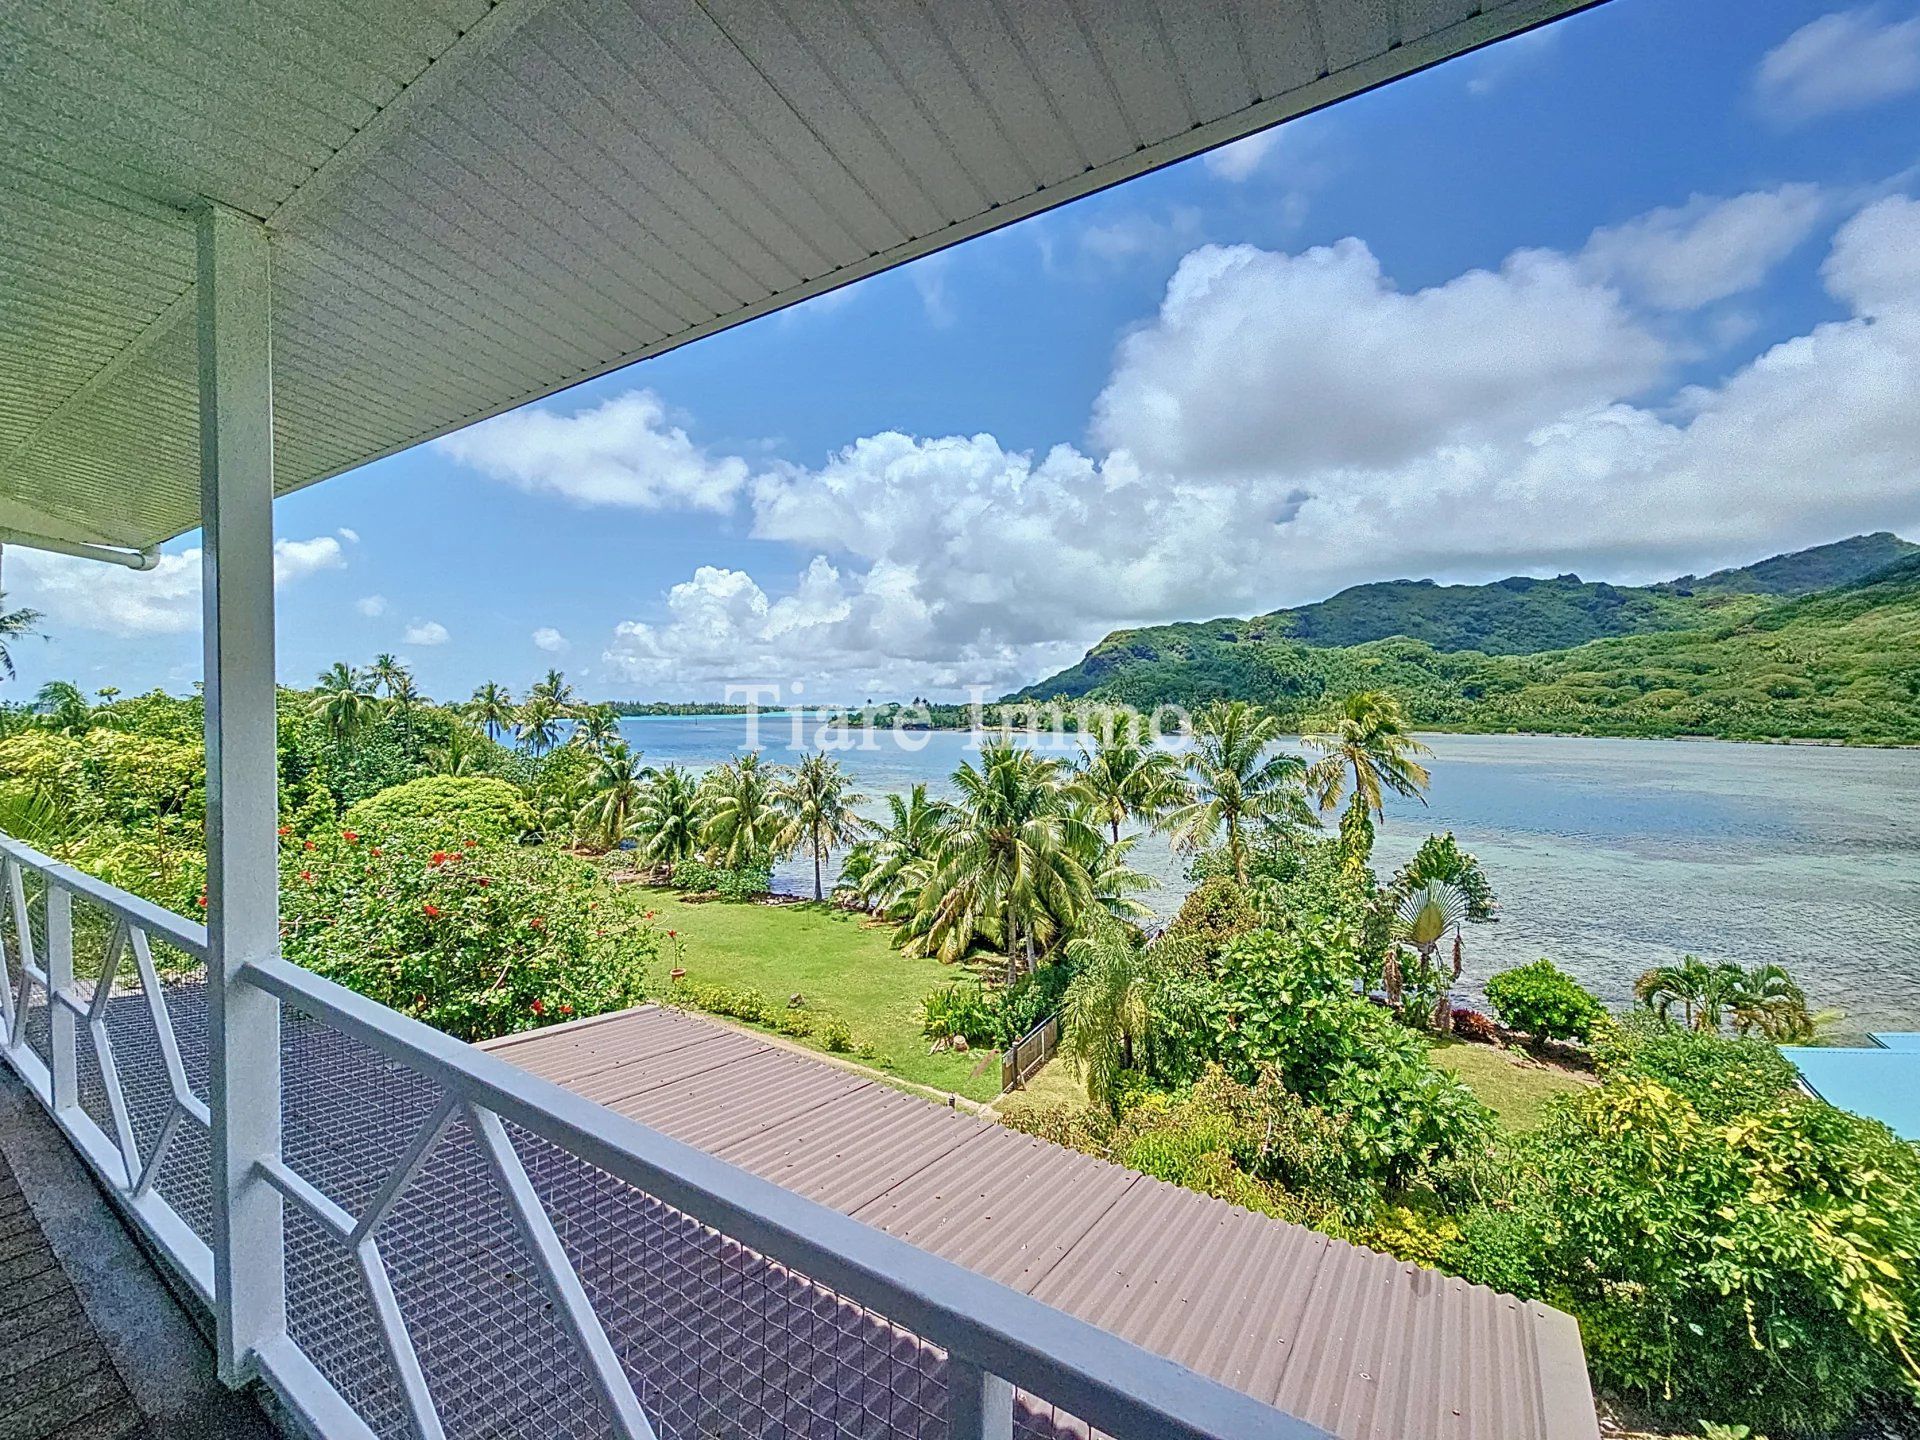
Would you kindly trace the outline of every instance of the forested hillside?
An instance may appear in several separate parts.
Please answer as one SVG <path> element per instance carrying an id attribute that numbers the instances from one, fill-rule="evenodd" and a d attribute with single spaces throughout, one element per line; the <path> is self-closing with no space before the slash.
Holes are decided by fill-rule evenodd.
<path id="1" fill-rule="evenodd" d="M 1638 627 L 1630 632 L 1522 653 L 1511 630 L 1505 645 L 1466 649 L 1450 641 L 1475 623 L 1438 605 L 1401 612 L 1432 621 L 1427 632 L 1334 647 L 1277 631 L 1263 620 L 1174 625 L 1112 635 L 1075 667 L 1022 693 L 1026 699 L 1081 694 L 1146 708 L 1228 697 L 1255 699 L 1298 717 L 1326 693 L 1380 685 L 1403 694 L 1420 726 L 1477 731 L 1545 731 L 1629 735 L 1707 735 L 1747 739 L 1827 739 L 1869 743 L 1920 743 L 1920 549 L 1888 536 L 1870 536 L 1737 570 L 1635 591 L 1565 580 L 1445 588 L 1400 582 L 1345 592 L 1326 607 L 1359 593 L 1475 596 L 1459 608 L 1492 617 L 1522 596 L 1536 600 L 1520 618 L 1532 636 L 1572 622 L 1576 613 Z M 1738 591 L 1738 584 L 1793 586 L 1903 548 L 1908 554 L 1881 570 L 1799 598 Z"/>

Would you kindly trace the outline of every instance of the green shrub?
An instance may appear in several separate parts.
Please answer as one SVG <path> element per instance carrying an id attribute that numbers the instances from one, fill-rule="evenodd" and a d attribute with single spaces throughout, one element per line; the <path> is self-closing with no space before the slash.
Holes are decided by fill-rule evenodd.
<path id="1" fill-rule="evenodd" d="M 816 1036 L 825 1049 L 835 1053 L 851 1053 L 855 1047 L 853 1036 L 850 1028 L 845 1021 L 837 1017 L 826 1017 L 817 1025 Z"/>
<path id="2" fill-rule="evenodd" d="M 978 981 L 956 981 L 929 992 L 921 1001 L 922 1033 L 936 1042 L 949 1043 L 956 1037 L 963 1038 L 971 1046 L 998 1046 L 1008 1042 L 1006 1015 L 997 1000 Z"/>
<path id="3" fill-rule="evenodd" d="M 341 828 L 371 836 L 390 834 L 401 825 L 426 834 L 438 844 L 457 847 L 468 841 L 514 840 L 535 827 L 534 815 L 513 785 L 496 777 L 432 775 L 397 784 L 350 806 L 341 819 Z"/>
<path id="4" fill-rule="evenodd" d="M 1348 1063 L 1377 1065 L 1393 1058 L 1415 1058 L 1421 1054 L 1420 1042 L 1386 1012 L 1357 992 L 1351 973 L 1351 931 L 1339 920 L 1324 920 L 1287 932 L 1264 928 L 1241 936 L 1223 950 L 1214 1002 L 1213 1027 L 1217 1058 L 1243 1083 L 1253 1084 L 1265 1070 L 1272 1069 L 1286 1088 L 1313 1102 L 1324 1098 L 1336 1074 Z"/>
<path id="5" fill-rule="evenodd" d="M 1352 1237 L 1357 1243 L 1429 1269 L 1443 1269 L 1461 1237 L 1461 1226 L 1450 1216 L 1425 1208 L 1415 1208 L 1401 1203 L 1383 1207 L 1363 1225 L 1356 1227 Z"/>
<path id="6" fill-rule="evenodd" d="M 1430 1063 L 1422 1054 L 1393 1054 L 1376 1060 L 1347 1062 L 1336 1073 L 1328 1090 L 1327 1108 L 1348 1120 L 1344 1140 L 1354 1172 L 1374 1178 L 1389 1189 L 1403 1189 L 1421 1177 L 1431 1177 L 1449 1162 L 1487 1151 L 1497 1130 L 1492 1112 L 1456 1077 Z"/>
<path id="7" fill-rule="evenodd" d="M 795 1038 L 806 1038 L 812 1034 L 815 1026 L 815 1018 L 803 1010 L 789 1008 L 778 1013 L 773 1022 L 774 1028 L 784 1035 Z"/>
<path id="8" fill-rule="evenodd" d="M 1211 962 L 1231 940 L 1257 927 L 1258 918 L 1244 888 L 1227 874 L 1206 878 L 1188 894 L 1166 932 L 1167 939 L 1192 941 L 1198 955 Z"/>
<path id="9" fill-rule="evenodd" d="M 593 866 L 554 850 L 497 842 L 437 850 L 430 832 L 417 828 L 390 833 L 346 831 L 283 840 L 281 860 L 282 946 L 287 958 L 465 1040 L 476 1040 L 633 1005 L 645 997 L 645 971 L 659 950 L 659 935 L 646 923 L 639 898 L 607 882 Z"/>
<path id="10" fill-rule="evenodd" d="M 1639 1012 L 1628 1015 L 1601 1036 L 1595 1046 L 1595 1059 L 1603 1077 L 1654 1079 L 1687 1099 L 1705 1119 L 1722 1122 L 1769 1108 L 1798 1091 L 1797 1072 L 1772 1043 L 1758 1038 L 1730 1038 L 1714 1032 L 1690 1029 L 1651 1013 Z"/>
<path id="11" fill-rule="evenodd" d="M 771 881 L 771 862 L 766 860 L 739 867 L 722 867 L 697 858 L 683 862 L 675 868 L 674 883 L 677 888 L 696 893 L 713 893 L 725 900 L 738 902 L 757 898 L 769 892 Z"/>
<path id="12" fill-rule="evenodd" d="M 1731 1123 L 1709 1122 L 1685 1097 L 1649 1078 L 1614 1078 L 1557 1107 L 1547 1124 L 1524 1141 L 1516 1196 L 1504 1220 L 1475 1220 L 1464 1228 L 1460 1266 L 1472 1276 L 1550 1299 L 1580 1318 L 1590 1366 L 1600 1385 L 1632 1396 L 1669 1419 L 1709 1414 L 1768 1433 L 1823 1433 L 1844 1428 L 1869 1399 L 1920 1392 L 1913 1359 L 1920 1302 L 1920 1154 L 1879 1125 L 1803 1098 L 1790 1098 Z"/>
<path id="13" fill-rule="evenodd" d="M 1537 1038 L 1588 1041 L 1606 1018 L 1606 1010 L 1591 993 L 1543 957 L 1529 964 L 1497 973 L 1486 984 L 1487 999 L 1505 1026 Z"/>

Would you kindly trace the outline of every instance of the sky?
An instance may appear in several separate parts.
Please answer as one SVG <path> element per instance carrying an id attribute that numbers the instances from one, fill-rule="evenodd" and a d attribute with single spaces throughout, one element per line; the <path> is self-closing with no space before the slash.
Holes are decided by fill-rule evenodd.
<path id="1" fill-rule="evenodd" d="M 716 699 L 743 683 L 823 702 L 997 694 L 1052 673 L 1116 627 L 1270 610 L 1372 579 L 1566 573 L 1630 583 L 1709 569 L 1876 529 L 1920 537 L 1920 4 L 1614 0 L 1593 10 L 282 499 L 277 506 L 278 664 L 283 682 L 305 685 L 332 660 L 400 654 L 430 695 L 458 699 L 489 678 L 518 691 L 552 665 L 594 699 Z M 47 638 L 17 641 L 11 699 L 56 676 L 94 688 L 186 690 L 200 674 L 197 536 L 185 536 L 145 575 L 7 547 L 7 604 L 40 609 Z"/>

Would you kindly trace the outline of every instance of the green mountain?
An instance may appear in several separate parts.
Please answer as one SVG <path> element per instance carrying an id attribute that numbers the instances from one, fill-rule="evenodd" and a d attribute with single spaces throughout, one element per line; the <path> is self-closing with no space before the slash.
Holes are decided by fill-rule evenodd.
<path id="1" fill-rule="evenodd" d="M 1076 666 L 1013 697 L 1091 696 L 1146 708 L 1228 697 L 1255 699 L 1297 719 L 1327 694 L 1379 686 L 1401 693 L 1423 727 L 1467 730 L 1824 739 L 1920 744 L 1920 549 L 1890 536 L 1868 536 L 1660 587 L 1598 587 L 1574 579 L 1446 588 L 1407 582 L 1357 587 L 1325 603 L 1254 619 L 1162 626 L 1110 635 Z M 1338 602 L 1371 591 L 1376 632 L 1360 643 L 1336 645 L 1310 639 L 1274 620 L 1316 611 L 1307 633 L 1329 634 L 1326 615 L 1362 613 Z M 1426 602 L 1400 610 L 1407 631 L 1378 633 L 1394 606 L 1436 595 L 1480 618 L 1450 617 Z M 1500 634 L 1479 634 L 1475 626 L 1517 612 L 1515 626 Z M 1830 574 L 1841 579 L 1809 595 L 1793 592 Z M 1539 636 L 1576 633 L 1571 644 L 1541 645 Z M 1894 563 L 1863 571 L 1867 561 L 1890 554 Z M 1614 625 L 1597 639 L 1581 630 Z M 1515 599 L 1541 602 L 1514 612 Z"/>

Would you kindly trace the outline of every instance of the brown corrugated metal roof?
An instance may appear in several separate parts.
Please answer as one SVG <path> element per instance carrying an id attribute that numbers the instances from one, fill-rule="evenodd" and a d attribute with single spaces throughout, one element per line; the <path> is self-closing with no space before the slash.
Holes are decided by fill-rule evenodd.
<path id="1" fill-rule="evenodd" d="M 646 1007 L 494 1041 L 488 1049 L 627 1116 L 1153 1350 L 1351 1440 L 1593 1440 L 1598 1430 L 1576 1325 L 1569 1316 L 1230 1205 L 903 1093 L 867 1076 L 685 1012 Z"/>

